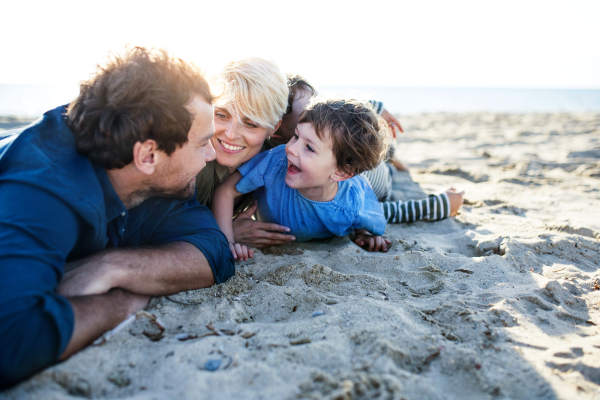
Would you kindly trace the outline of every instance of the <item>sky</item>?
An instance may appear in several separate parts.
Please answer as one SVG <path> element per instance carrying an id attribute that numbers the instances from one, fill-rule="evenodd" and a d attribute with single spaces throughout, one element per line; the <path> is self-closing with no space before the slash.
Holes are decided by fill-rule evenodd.
<path id="1" fill-rule="evenodd" d="M 5 2 L 0 7 L 0 84 L 75 84 L 89 76 L 111 51 L 120 51 L 127 44 L 166 48 L 176 56 L 191 60 L 210 73 L 216 71 L 229 60 L 256 54 L 273 58 L 285 72 L 301 73 L 317 86 L 363 86 L 503 88 L 561 88 L 600 89 L 600 1 L 506 0 L 502 1 L 430 0 L 411 1 L 347 0 L 261 1 L 127 1 L 20 1 Z"/>

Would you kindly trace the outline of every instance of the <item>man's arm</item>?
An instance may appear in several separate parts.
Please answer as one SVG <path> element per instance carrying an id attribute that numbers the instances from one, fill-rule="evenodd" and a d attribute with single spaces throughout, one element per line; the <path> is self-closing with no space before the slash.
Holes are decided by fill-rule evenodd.
<path id="1" fill-rule="evenodd" d="M 64 296 L 80 296 L 106 293 L 113 288 L 119 288 L 143 295 L 168 295 L 183 291 L 212 286 L 215 282 L 213 272 L 204 254 L 193 244 L 185 242 L 175 242 L 156 248 L 121 248 L 104 251 L 79 261 L 72 265 L 68 264 L 66 272 L 58 287 L 58 293 Z"/>
<path id="2" fill-rule="evenodd" d="M 73 333 L 65 350 L 60 357 L 60 360 L 64 360 L 88 345 L 103 333 L 115 327 L 130 315 L 146 307 L 150 298 L 151 297 L 139 295 L 119 289 L 114 289 L 105 294 L 67 298 L 74 312 L 74 326 Z"/>
<path id="3" fill-rule="evenodd" d="M 68 296 L 76 296 L 105 293 L 112 288 L 121 288 L 135 293 L 147 295 L 166 295 L 188 290 L 201 288 L 224 282 L 234 274 L 234 261 L 226 239 L 208 208 L 199 204 L 195 199 L 185 202 L 176 202 L 153 199 L 152 218 L 145 218 L 141 224 L 126 225 L 124 230 L 130 232 L 130 240 L 125 238 L 124 247 L 106 250 L 72 264 L 66 265 L 66 273 L 59 285 L 58 292 Z M 143 210 L 130 210 L 132 220 L 140 219 L 139 213 L 144 214 Z M 149 247 L 129 247 L 141 245 Z"/>

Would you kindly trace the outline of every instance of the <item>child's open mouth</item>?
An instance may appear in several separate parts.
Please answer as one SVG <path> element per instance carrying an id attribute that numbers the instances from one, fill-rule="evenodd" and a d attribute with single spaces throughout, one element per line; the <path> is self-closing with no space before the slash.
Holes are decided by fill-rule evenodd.
<path id="1" fill-rule="evenodd" d="M 295 174 L 301 172 L 301 169 L 295 165 L 290 161 L 288 159 L 288 173 Z"/>

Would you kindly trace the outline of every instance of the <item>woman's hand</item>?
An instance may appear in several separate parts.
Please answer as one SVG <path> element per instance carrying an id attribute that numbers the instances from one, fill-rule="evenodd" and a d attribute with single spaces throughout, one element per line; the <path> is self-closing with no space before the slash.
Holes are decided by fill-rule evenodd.
<path id="1" fill-rule="evenodd" d="M 282 233 L 291 231 L 288 227 L 283 226 L 276 224 L 257 221 L 252 219 L 252 215 L 256 212 L 258 205 L 256 199 L 253 204 L 245 211 L 240 213 L 233 221 L 234 238 L 236 243 L 242 243 L 248 246 L 260 248 L 275 245 L 284 244 L 296 240 L 294 236 Z"/>
<path id="2" fill-rule="evenodd" d="M 229 243 L 229 247 L 232 252 L 234 259 L 241 261 L 245 261 L 249 258 L 253 258 L 253 251 L 252 249 L 248 249 L 247 246 L 243 245 L 239 243 Z"/>
<path id="3" fill-rule="evenodd" d="M 390 113 L 386 110 L 384 109 L 381 115 L 382 118 L 388 123 L 388 127 L 393 138 L 396 139 L 397 135 L 396 129 L 397 129 L 402 133 L 404 132 L 397 118 L 396 118 Z"/>
<path id="4" fill-rule="evenodd" d="M 355 230 L 355 236 L 354 241 L 358 246 L 362 247 L 366 250 L 371 251 L 375 251 L 388 252 L 388 246 L 392 245 L 390 240 L 384 239 L 380 236 L 376 236 L 372 234 L 365 230 Z"/>

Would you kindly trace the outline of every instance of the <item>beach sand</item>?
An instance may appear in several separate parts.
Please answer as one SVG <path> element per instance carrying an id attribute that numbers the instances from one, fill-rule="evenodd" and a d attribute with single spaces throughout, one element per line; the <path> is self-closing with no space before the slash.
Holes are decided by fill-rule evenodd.
<path id="1" fill-rule="evenodd" d="M 406 199 L 415 198 L 453 186 L 466 189 L 465 203 L 459 216 L 447 220 L 387 226 L 386 237 L 393 242 L 389 253 L 369 253 L 355 246 L 348 237 L 276 247 L 257 252 L 252 261 L 238 263 L 236 276 L 224 285 L 153 299 L 147 311 L 157 316 L 165 326 L 163 334 L 148 318 L 140 318 L 102 345 L 90 347 L 65 362 L 48 369 L 0 395 L 1 399 L 67 399 L 80 397 L 146 399 L 600 399 L 600 113 L 563 114 L 507 114 L 473 113 L 400 116 L 407 133 L 399 139 L 399 155 L 412 169 L 394 176 L 395 196 Z"/>

